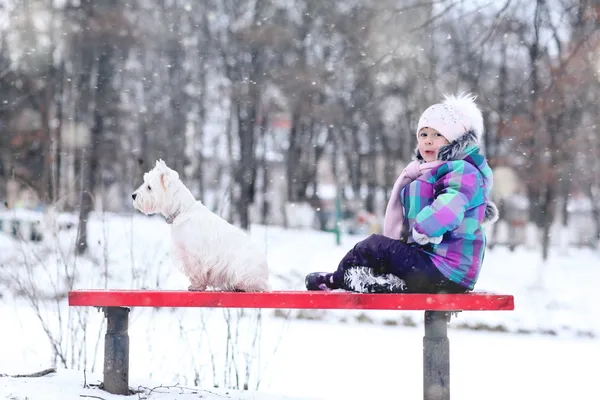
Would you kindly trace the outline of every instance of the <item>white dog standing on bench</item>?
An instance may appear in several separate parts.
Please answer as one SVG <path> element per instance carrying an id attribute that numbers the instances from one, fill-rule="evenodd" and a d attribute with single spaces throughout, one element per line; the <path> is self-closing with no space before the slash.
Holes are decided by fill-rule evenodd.
<path id="1" fill-rule="evenodd" d="M 268 291 L 268 268 L 265 254 L 251 240 L 247 233 L 231 224 L 212 212 L 192 195 L 189 190 L 181 181 L 177 172 L 170 168 L 160 159 L 151 171 L 144 174 L 144 182 L 132 195 L 134 207 L 146 215 L 160 213 L 165 217 L 168 224 L 172 224 L 173 253 L 191 283 L 188 290 L 193 291 L 203 291 L 209 288 L 231 291 Z"/>

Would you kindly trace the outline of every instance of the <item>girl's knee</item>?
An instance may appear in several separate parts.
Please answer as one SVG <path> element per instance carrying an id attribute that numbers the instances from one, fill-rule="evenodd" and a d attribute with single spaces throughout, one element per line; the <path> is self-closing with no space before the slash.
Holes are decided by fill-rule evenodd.
<path id="1" fill-rule="evenodd" d="M 357 244 L 356 249 L 361 252 L 366 252 L 378 254 L 383 254 L 395 248 L 399 245 L 404 245 L 404 243 L 387 237 L 382 235 L 377 234 L 373 234 L 368 237 L 362 241 Z"/>
<path id="2" fill-rule="evenodd" d="M 385 236 L 376 234 L 372 234 L 365 239 L 359 242 L 356 247 L 363 248 L 369 248 L 378 247 L 388 239 Z"/>

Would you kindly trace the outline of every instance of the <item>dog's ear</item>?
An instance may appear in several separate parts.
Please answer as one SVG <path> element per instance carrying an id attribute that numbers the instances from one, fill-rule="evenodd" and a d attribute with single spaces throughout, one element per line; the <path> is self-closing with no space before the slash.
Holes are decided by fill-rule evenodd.
<path id="1" fill-rule="evenodd" d="M 174 182 L 176 182 L 179 178 L 179 176 L 177 172 L 173 170 L 168 169 L 167 171 L 161 173 L 160 177 L 161 187 L 162 185 L 164 191 L 167 191 L 168 188 L 172 186 Z"/>
<path id="2" fill-rule="evenodd" d="M 155 168 L 159 169 L 160 170 L 167 170 L 169 169 L 165 162 L 161 159 L 158 159 L 155 164 Z"/>

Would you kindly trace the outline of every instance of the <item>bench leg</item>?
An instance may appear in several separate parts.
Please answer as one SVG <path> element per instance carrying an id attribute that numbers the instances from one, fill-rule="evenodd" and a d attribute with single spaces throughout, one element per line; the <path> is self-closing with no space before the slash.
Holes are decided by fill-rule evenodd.
<path id="1" fill-rule="evenodd" d="M 104 376 L 103 389 L 112 394 L 126 395 L 130 394 L 128 385 L 129 371 L 129 348 L 128 325 L 128 317 L 129 309 L 121 307 L 105 307 L 104 309 L 107 320 L 107 329 L 105 337 Z"/>
<path id="2" fill-rule="evenodd" d="M 442 311 L 425 311 L 425 335 L 423 339 L 423 390 L 424 400 L 450 400 L 450 374 L 449 351 L 449 342 L 447 334 L 447 324 L 449 317 L 449 313 Z"/>

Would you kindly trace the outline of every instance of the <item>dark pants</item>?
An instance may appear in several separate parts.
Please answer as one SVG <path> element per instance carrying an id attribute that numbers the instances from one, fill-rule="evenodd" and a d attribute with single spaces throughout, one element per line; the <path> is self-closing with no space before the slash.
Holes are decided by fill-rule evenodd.
<path id="1" fill-rule="evenodd" d="M 381 275 L 392 274 L 404 280 L 407 286 L 406 293 L 463 293 L 469 290 L 447 279 L 438 269 L 427 254 L 415 245 L 409 245 L 399 240 L 391 239 L 382 235 L 373 234 L 364 240 L 356 244 L 341 261 L 337 269 L 333 274 L 333 285 L 338 288 L 344 288 L 344 276 L 349 269 L 359 267 L 367 267 L 373 269 L 374 275 Z"/>

